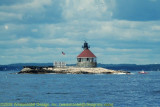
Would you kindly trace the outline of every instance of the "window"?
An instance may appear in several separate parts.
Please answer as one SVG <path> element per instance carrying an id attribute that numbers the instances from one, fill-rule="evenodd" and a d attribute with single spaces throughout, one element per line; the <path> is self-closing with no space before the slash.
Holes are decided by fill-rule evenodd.
<path id="1" fill-rule="evenodd" d="M 81 62 L 81 58 L 77 58 L 77 61 L 80 62 Z"/>
<path id="2" fill-rule="evenodd" d="M 87 58 L 82 58 L 82 62 L 88 61 L 87 60 Z"/>

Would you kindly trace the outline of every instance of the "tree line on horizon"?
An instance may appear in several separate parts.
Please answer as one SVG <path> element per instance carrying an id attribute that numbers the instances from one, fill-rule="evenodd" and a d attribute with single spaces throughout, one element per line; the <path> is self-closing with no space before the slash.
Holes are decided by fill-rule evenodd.
<path id="1" fill-rule="evenodd" d="M 99 62 L 98 67 L 101 67 L 114 70 L 118 70 L 131 71 L 138 71 L 142 70 L 147 71 L 159 71 L 160 69 L 160 64 L 149 64 L 145 65 L 129 64 L 100 64 Z M 24 68 L 22 67 L 24 66 L 53 66 L 53 63 L 17 63 L 17 64 L 1 65 L 0 66 L 0 71 L 19 71 Z M 76 64 L 68 64 L 68 66 L 76 66 Z"/>

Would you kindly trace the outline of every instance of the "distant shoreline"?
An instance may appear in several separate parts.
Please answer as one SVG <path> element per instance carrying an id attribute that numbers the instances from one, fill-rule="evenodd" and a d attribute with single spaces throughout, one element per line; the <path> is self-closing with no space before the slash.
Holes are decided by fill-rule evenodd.
<path id="1" fill-rule="evenodd" d="M 114 70 L 118 70 L 131 71 L 142 71 L 140 70 L 149 71 L 160 71 L 160 64 L 148 64 L 144 65 L 130 64 L 101 64 L 99 62 L 97 66 L 100 67 Z M 19 71 L 24 68 L 22 67 L 24 66 L 53 66 L 53 63 L 17 63 L 17 64 L 1 65 L 0 66 L 0 71 Z M 68 66 L 77 66 L 74 64 L 68 64 Z"/>

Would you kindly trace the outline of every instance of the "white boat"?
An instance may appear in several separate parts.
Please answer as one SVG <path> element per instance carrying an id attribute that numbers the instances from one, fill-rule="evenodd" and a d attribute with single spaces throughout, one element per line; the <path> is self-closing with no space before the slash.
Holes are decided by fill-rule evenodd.
<path id="1" fill-rule="evenodd" d="M 143 70 L 137 73 L 141 74 L 148 74 L 148 72 L 144 72 Z"/>

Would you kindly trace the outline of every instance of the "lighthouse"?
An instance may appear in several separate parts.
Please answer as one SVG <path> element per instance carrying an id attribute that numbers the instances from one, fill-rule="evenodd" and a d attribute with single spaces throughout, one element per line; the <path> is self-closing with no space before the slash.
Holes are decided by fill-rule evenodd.
<path id="1" fill-rule="evenodd" d="M 96 56 L 88 49 L 91 47 L 89 47 L 87 42 L 85 40 L 83 47 L 82 45 L 83 50 L 77 57 L 77 67 L 96 67 L 97 65 Z"/>

